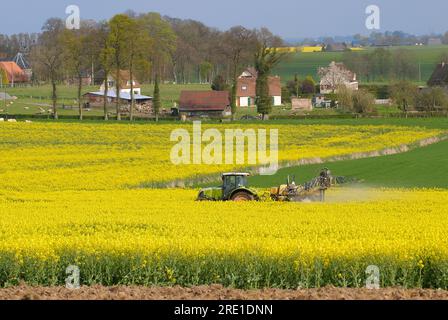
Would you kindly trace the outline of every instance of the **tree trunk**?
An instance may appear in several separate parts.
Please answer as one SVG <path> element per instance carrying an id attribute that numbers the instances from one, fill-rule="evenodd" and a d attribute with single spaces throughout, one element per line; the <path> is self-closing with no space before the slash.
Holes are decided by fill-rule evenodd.
<path id="1" fill-rule="evenodd" d="M 80 75 L 78 75 L 78 99 L 79 115 L 79 119 L 82 120 L 83 120 L 83 110 L 81 98 L 82 88 L 82 76 Z"/>
<path id="2" fill-rule="evenodd" d="M 91 76 L 91 84 L 89 85 L 95 85 L 95 70 L 94 63 L 94 59 L 92 56 L 92 61 Z"/>
<path id="3" fill-rule="evenodd" d="M 236 56 L 234 56 L 233 63 L 233 70 L 232 81 L 231 100 L 231 106 L 232 120 L 235 120 L 235 116 L 237 109 L 236 103 L 237 93 L 237 85 L 238 81 L 237 76 L 237 71 L 239 58 Z"/>
<path id="4" fill-rule="evenodd" d="M 58 119 L 57 108 L 57 92 L 56 83 L 54 79 L 51 80 L 52 84 L 52 101 L 53 113 L 53 117 L 54 119 Z"/>
<path id="5" fill-rule="evenodd" d="M 115 78 L 116 83 L 116 87 L 115 85 L 116 93 L 116 105 L 117 121 L 119 121 L 121 120 L 120 107 L 120 70 L 117 66 L 116 79 Z"/>
<path id="6" fill-rule="evenodd" d="M 131 61 L 130 66 L 130 77 L 131 93 L 131 97 L 130 114 L 130 121 L 133 121 L 134 103 L 135 103 L 134 98 L 134 91 L 133 74 L 133 66 Z"/>
<path id="7" fill-rule="evenodd" d="M 236 103 L 237 95 L 237 79 L 233 79 L 233 83 L 231 93 L 231 106 L 232 122 L 233 120 L 234 122 L 237 109 L 237 101 Z"/>
<path id="8" fill-rule="evenodd" d="M 108 92 L 109 88 L 108 83 L 108 73 L 109 72 L 105 71 L 105 82 L 103 99 L 104 99 L 103 103 L 104 115 L 104 120 L 107 121 L 108 119 L 108 112 L 107 108 L 108 98 Z"/>
<path id="9" fill-rule="evenodd" d="M 174 63 L 173 68 L 173 75 L 174 83 L 177 84 L 178 84 L 178 80 L 176 68 L 176 66 Z"/>

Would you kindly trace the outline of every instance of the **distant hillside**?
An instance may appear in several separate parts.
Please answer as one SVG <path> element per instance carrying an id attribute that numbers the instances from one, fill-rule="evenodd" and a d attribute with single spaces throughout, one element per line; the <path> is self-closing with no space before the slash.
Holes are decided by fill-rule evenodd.
<path id="1" fill-rule="evenodd" d="M 343 57 L 343 52 L 315 52 L 313 53 L 298 53 L 292 54 L 274 70 L 274 73 L 281 76 L 284 83 L 293 79 L 296 72 L 302 79 L 308 75 L 312 75 L 316 80 L 319 79 L 317 73 L 318 67 L 326 66 L 332 61 L 342 61 Z M 409 46 L 392 47 L 387 50 L 407 49 L 411 51 L 415 54 L 415 64 L 417 67 L 420 63 L 421 79 L 421 83 L 426 83 L 435 68 L 436 64 L 440 62 L 440 57 L 444 54 L 448 54 L 448 45 L 443 46 L 421 46 L 423 47 Z M 412 81 L 419 82 L 419 78 L 418 76 Z M 366 79 L 360 78 L 361 82 L 366 81 Z M 365 54 L 366 52 L 360 52 L 356 54 Z M 369 48 L 367 51 L 373 50 L 373 48 Z"/>

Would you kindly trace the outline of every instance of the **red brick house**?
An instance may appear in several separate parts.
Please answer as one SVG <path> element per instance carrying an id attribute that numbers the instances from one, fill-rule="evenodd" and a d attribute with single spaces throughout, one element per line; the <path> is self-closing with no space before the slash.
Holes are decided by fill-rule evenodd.
<path id="1" fill-rule="evenodd" d="M 242 73 L 238 79 L 237 86 L 237 98 L 236 105 L 239 107 L 244 107 L 255 106 L 256 92 L 256 82 L 258 75 L 257 71 L 253 68 L 248 68 Z M 280 77 L 276 76 L 272 76 L 268 78 L 269 84 L 269 95 L 272 97 L 274 106 L 279 106 L 282 104 L 281 91 L 281 81 Z"/>

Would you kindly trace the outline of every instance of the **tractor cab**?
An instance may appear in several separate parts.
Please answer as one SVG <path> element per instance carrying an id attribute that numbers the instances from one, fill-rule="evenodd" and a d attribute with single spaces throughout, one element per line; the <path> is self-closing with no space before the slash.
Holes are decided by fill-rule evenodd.
<path id="1" fill-rule="evenodd" d="M 248 184 L 248 179 L 247 179 L 249 175 L 248 173 L 224 173 L 222 176 L 222 180 L 223 198 L 225 199 L 229 199 L 232 193 L 236 190 L 240 188 L 247 188 Z"/>
<path id="2" fill-rule="evenodd" d="M 258 196 L 255 190 L 253 190 L 248 187 L 248 177 L 251 175 L 248 173 L 223 173 L 222 176 L 222 185 L 219 187 L 211 188 L 207 188 L 200 190 L 197 200 L 202 201 L 206 200 L 217 201 L 249 201 L 258 200 Z"/>

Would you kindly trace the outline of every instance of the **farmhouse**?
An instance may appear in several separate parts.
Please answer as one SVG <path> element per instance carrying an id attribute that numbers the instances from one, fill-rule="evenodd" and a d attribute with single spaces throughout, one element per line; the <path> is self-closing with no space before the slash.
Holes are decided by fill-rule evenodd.
<path id="1" fill-rule="evenodd" d="M 244 107 L 255 106 L 256 92 L 256 82 L 258 75 L 257 71 L 253 68 L 248 68 L 242 73 L 238 79 L 237 84 L 237 98 L 236 105 L 239 107 Z M 274 76 L 268 78 L 269 86 L 269 95 L 272 97 L 274 106 L 279 106 L 282 104 L 281 89 L 281 80 L 279 76 Z"/>
<path id="2" fill-rule="evenodd" d="M 225 91 L 182 91 L 180 96 L 179 109 L 180 114 L 189 117 L 222 117 L 231 114 L 230 103 L 230 97 L 229 92 Z"/>
<path id="3" fill-rule="evenodd" d="M 11 60 L 14 62 L 22 69 L 25 74 L 27 78 L 27 81 L 31 81 L 33 73 L 31 66 L 28 61 L 25 57 L 21 52 L 18 52 L 14 58 Z"/>
<path id="4" fill-rule="evenodd" d="M 439 64 L 438 64 L 435 69 L 433 73 L 427 83 L 429 87 L 430 86 L 448 86 L 448 63 L 443 62 Z"/>
<path id="5" fill-rule="evenodd" d="M 9 84 L 14 85 L 14 83 L 21 83 L 28 82 L 29 80 L 27 76 L 23 70 L 13 61 L 0 61 L 0 70 L 5 73 L 7 79 Z"/>
<path id="6" fill-rule="evenodd" d="M 121 70 L 120 73 L 120 80 L 119 78 L 120 87 L 119 92 L 120 100 L 130 104 L 131 100 L 131 88 L 130 75 L 129 71 Z M 88 99 L 89 103 L 94 104 L 102 104 L 104 96 L 105 88 L 105 81 L 101 86 L 99 91 L 95 92 L 89 92 L 83 96 Z M 152 97 L 141 95 L 141 87 L 139 83 L 135 80 L 133 80 L 133 86 L 134 100 L 136 104 L 140 104 L 147 103 L 152 101 Z M 109 102 L 116 102 L 117 98 L 116 87 L 115 89 L 116 83 L 115 75 L 110 75 L 107 80 L 108 82 L 108 87 L 107 96 Z"/>
<path id="7" fill-rule="evenodd" d="M 320 86 L 320 94 L 326 94 L 333 93 L 337 92 L 337 88 L 340 86 L 344 86 L 350 89 L 354 90 L 358 90 L 359 84 L 357 80 L 356 74 L 351 71 L 345 67 L 344 63 L 337 63 L 333 61 L 330 63 L 329 67 L 319 68 L 318 72 L 321 77 Z"/>
<path id="8" fill-rule="evenodd" d="M 126 93 L 130 94 L 131 92 L 130 72 L 127 70 L 120 70 L 119 74 L 119 78 L 120 96 L 122 93 Z M 115 91 L 116 83 L 116 72 L 112 72 L 107 78 L 108 84 L 109 89 L 114 89 Z M 140 95 L 141 93 L 141 86 L 139 82 L 137 80 L 133 79 L 133 88 L 134 94 Z M 100 89 L 102 91 L 104 91 L 105 87 L 104 81 Z"/>

